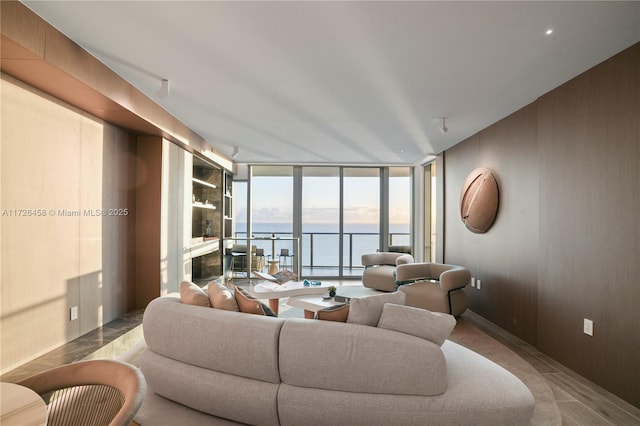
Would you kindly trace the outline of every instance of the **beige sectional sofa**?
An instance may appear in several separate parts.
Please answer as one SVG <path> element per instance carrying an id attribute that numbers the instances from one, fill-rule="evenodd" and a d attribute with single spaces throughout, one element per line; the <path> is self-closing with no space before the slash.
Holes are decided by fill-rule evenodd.
<path id="1" fill-rule="evenodd" d="M 528 424 L 533 412 L 534 401 L 530 391 L 518 378 L 491 361 L 447 339 L 441 346 L 427 339 L 389 329 L 349 323 L 301 319 L 284 319 L 183 304 L 177 296 L 154 299 L 145 310 L 143 325 L 146 347 L 139 364 L 148 384 L 147 397 L 135 419 L 142 426 L 218 424 L 289 425 L 435 425 L 466 424 L 507 425 Z"/>

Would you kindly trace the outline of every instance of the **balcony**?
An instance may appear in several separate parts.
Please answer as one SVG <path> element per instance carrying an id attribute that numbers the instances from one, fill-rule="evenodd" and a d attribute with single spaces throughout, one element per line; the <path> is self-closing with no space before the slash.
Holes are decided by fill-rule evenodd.
<path id="1" fill-rule="evenodd" d="M 340 234 L 336 232 L 302 232 L 300 244 L 302 255 L 302 277 L 340 277 L 339 250 L 338 252 Z M 342 277 L 356 279 L 361 277 L 364 268 L 361 263 L 362 254 L 375 252 L 379 245 L 379 233 L 359 232 L 344 232 L 343 237 L 343 248 Z M 254 232 L 252 244 L 259 248 L 263 248 L 269 259 L 273 249 L 276 260 L 280 260 L 279 255 L 282 249 L 288 249 L 290 253 L 294 253 L 294 244 L 291 239 L 271 240 L 271 236 L 291 238 L 293 233 Z M 410 245 L 410 233 L 389 233 L 389 245 Z M 284 256 L 281 260 L 280 268 L 285 269 L 285 261 L 286 259 L 286 269 L 292 270 L 292 258 L 285 259 Z M 246 233 L 235 233 L 234 238 L 246 238 Z"/>

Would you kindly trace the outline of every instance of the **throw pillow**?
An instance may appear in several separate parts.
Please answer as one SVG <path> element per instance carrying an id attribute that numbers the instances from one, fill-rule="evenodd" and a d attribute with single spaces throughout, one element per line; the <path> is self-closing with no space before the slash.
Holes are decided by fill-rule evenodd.
<path id="1" fill-rule="evenodd" d="M 252 296 L 245 290 L 237 286 L 234 286 L 235 291 L 234 296 L 237 303 L 240 312 L 247 313 L 270 316 L 277 317 L 277 316 L 269 307 Z"/>
<path id="2" fill-rule="evenodd" d="M 395 292 L 356 298 L 350 299 L 350 307 L 347 322 L 352 323 L 373 326 L 377 326 L 385 303 L 391 303 L 403 305 L 405 301 L 406 293 L 399 291 Z"/>
<path id="3" fill-rule="evenodd" d="M 238 312 L 239 308 L 235 298 L 231 291 L 222 284 L 214 281 L 211 281 L 208 286 L 208 296 L 212 307 L 214 308 Z"/>
<path id="4" fill-rule="evenodd" d="M 193 283 L 188 281 L 183 281 L 180 285 L 180 299 L 182 303 L 199 306 L 210 307 L 211 305 L 207 294 L 200 287 Z"/>
<path id="5" fill-rule="evenodd" d="M 345 304 L 341 305 L 337 305 L 322 309 L 316 312 L 316 319 L 321 320 L 333 321 L 342 322 L 347 322 L 350 307 L 349 304 Z"/>
<path id="6" fill-rule="evenodd" d="M 378 327 L 408 334 L 428 340 L 440 346 L 450 335 L 456 324 L 456 320 L 452 315 L 434 312 L 419 308 L 388 303 L 384 305 L 382 313 L 379 320 Z"/>

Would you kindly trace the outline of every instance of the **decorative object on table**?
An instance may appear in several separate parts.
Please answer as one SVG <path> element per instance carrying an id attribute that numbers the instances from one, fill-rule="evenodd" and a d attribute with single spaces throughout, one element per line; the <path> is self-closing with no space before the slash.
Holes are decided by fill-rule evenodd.
<path id="1" fill-rule="evenodd" d="M 351 298 L 349 297 L 342 296 L 338 295 L 335 295 L 334 300 L 337 302 L 343 302 L 347 303 L 349 302 Z"/>
<path id="2" fill-rule="evenodd" d="M 330 286 L 328 290 L 329 290 L 329 296 L 332 297 L 336 296 L 336 292 L 337 288 L 334 286 Z"/>
<path id="3" fill-rule="evenodd" d="M 305 279 L 303 282 L 303 284 L 305 287 L 310 286 L 319 286 L 321 285 L 321 281 L 313 281 Z"/>
<path id="4" fill-rule="evenodd" d="M 491 170 L 484 168 L 477 168 L 468 175 L 463 185 L 460 200 L 460 210 L 461 218 L 466 227 L 472 232 L 477 233 L 485 233 L 492 225 L 497 215 L 499 200 L 499 189 L 497 181 Z"/>

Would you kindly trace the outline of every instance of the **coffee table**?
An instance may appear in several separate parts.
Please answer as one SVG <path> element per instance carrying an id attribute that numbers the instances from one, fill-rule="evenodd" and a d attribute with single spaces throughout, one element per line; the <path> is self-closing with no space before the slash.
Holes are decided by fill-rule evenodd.
<path id="1" fill-rule="evenodd" d="M 266 283 L 256 284 L 249 289 L 253 296 L 259 299 L 269 299 L 269 306 L 277 315 L 279 310 L 279 299 L 289 297 L 307 295 L 321 295 L 327 293 L 328 289 L 332 284 L 330 283 L 321 283 L 320 285 L 308 286 L 304 286 L 303 281 L 289 281 L 283 284 L 271 283 Z"/>
<path id="2" fill-rule="evenodd" d="M 307 319 L 312 319 L 315 317 L 315 313 L 319 310 L 333 306 L 343 304 L 346 302 L 336 302 L 334 298 L 324 299 L 322 295 L 303 295 L 299 296 L 290 297 L 287 303 L 290 306 L 304 309 L 304 317 Z"/>

